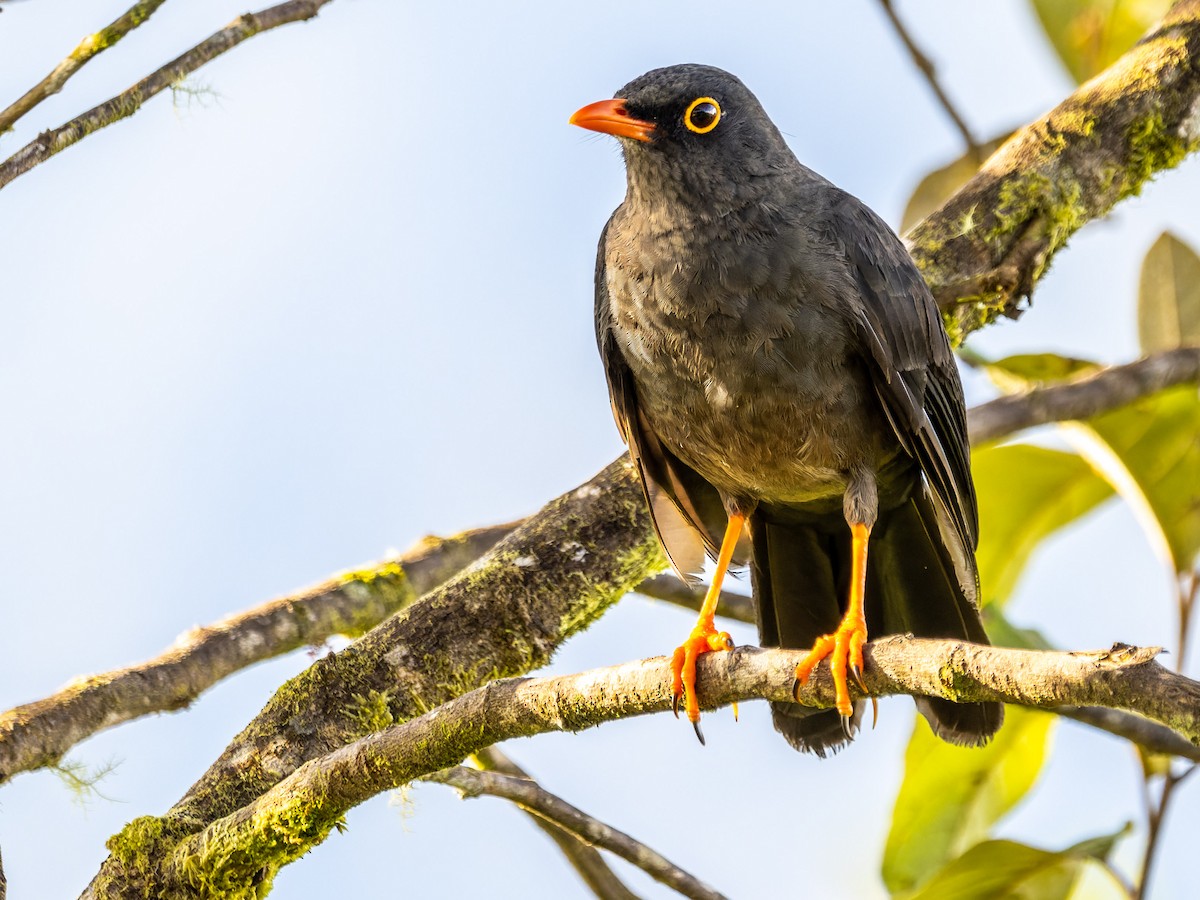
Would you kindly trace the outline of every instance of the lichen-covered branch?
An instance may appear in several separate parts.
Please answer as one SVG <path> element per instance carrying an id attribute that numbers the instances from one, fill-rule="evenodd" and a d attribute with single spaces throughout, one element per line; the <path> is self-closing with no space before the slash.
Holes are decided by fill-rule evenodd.
<path id="1" fill-rule="evenodd" d="M 1131 403 L 1140 398 L 1179 384 L 1200 381 L 1200 347 L 1185 347 L 1158 353 L 1129 364 L 1110 367 L 1070 382 L 1033 388 L 1022 393 L 999 398 L 968 410 L 968 423 L 972 445 L 977 445 L 1002 438 L 1024 429 L 1053 422 L 1087 418 Z"/>
<path id="2" fill-rule="evenodd" d="M 315 587 L 277 599 L 184 634 L 163 653 L 147 662 L 79 679 L 53 695 L 0 714 L 0 785 L 16 774 L 56 763 L 74 744 L 97 732 L 147 714 L 183 708 L 214 684 L 249 665 L 305 646 L 318 645 L 335 634 L 358 636 L 440 584 L 488 550 L 515 526 L 501 525 L 466 532 L 448 539 L 428 538 L 400 556 L 366 568 L 342 573 Z"/>
<path id="3" fill-rule="evenodd" d="M 47 98 L 59 92 L 70 78 L 92 58 L 115 44 L 128 33 L 143 24 L 166 0 L 141 0 L 107 26 L 81 40 L 71 53 L 37 84 L 4 110 L 0 110 L 0 136 L 10 130 L 19 119 Z"/>
<path id="4" fill-rule="evenodd" d="M 477 749 L 504 740 L 553 731 L 578 731 L 610 720 L 670 709 L 669 659 L 661 657 L 568 676 L 497 680 L 402 724 L 371 734 L 306 763 L 249 804 L 180 841 L 176 833 L 151 875 L 155 886 L 177 895 L 239 884 L 267 885 L 278 869 L 321 842 L 351 808 L 374 795 L 455 764 Z M 999 700 L 1047 710 L 1063 705 L 1095 705 L 1136 711 L 1200 744 L 1200 684 L 1156 664 L 1157 649 L 1117 645 L 1105 651 L 1063 653 L 995 648 L 959 642 L 895 636 L 866 645 L 866 687 L 873 695 L 912 694 L 940 696 L 957 701 Z M 743 649 L 706 655 L 700 660 L 698 694 L 704 709 L 754 698 L 785 700 L 793 698 L 794 671 L 806 651 Z M 147 838 L 164 840 L 163 819 L 134 820 L 111 844 L 117 854 L 126 846 L 145 848 Z M 836 701 L 832 678 L 824 664 L 795 698 L 806 705 L 829 708 Z M 124 890 L 108 896 L 138 896 L 133 890 Z"/>
<path id="5" fill-rule="evenodd" d="M 16 178 L 92 133 L 134 114 L 146 101 L 198 69 L 208 62 L 256 35 L 283 25 L 312 18 L 331 0 L 289 0 L 258 12 L 241 15 L 227 26 L 119 94 L 57 128 L 44 132 L 0 164 L 0 189 Z"/>
<path id="6" fill-rule="evenodd" d="M 598 850 L 579 836 L 540 814 L 527 810 L 529 817 L 534 824 L 553 840 L 585 884 L 599 900 L 638 900 L 637 895 L 633 894 L 610 868 Z M 535 783 L 530 775 L 496 747 L 492 746 L 476 752 L 472 757 L 484 770 Z"/>
<path id="7" fill-rule="evenodd" d="M 425 775 L 425 780 L 446 784 L 457 789 L 466 797 L 489 795 L 509 800 L 532 814 L 569 832 L 591 845 L 610 851 L 686 897 L 702 900 L 723 900 L 724 896 L 655 851 L 622 832 L 588 815 L 530 780 L 458 766 Z"/>
<path id="8" fill-rule="evenodd" d="M 1118 60 L 1037 121 L 1017 131 L 945 205 L 913 229 L 909 236 L 910 249 L 943 309 L 955 341 L 1001 315 L 1017 316 L 1021 299 L 1029 295 L 1056 252 L 1086 222 L 1104 216 L 1118 201 L 1138 193 L 1157 172 L 1173 167 L 1200 144 L 1200 0 L 1178 0 L 1155 29 Z"/>
<path id="9" fill-rule="evenodd" d="M 113 840 L 111 855 L 89 889 L 90 897 L 138 896 L 151 889 L 136 861 L 145 858 L 146 842 L 161 848 L 250 803 L 307 761 L 332 752 L 360 736 L 419 715 L 495 679 L 520 674 L 545 664 L 560 643 L 584 628 L 633 587 L 666 565 L 630 463 L 622 458 L 586 484 L 556 499 L 493 548 L 481 561 L 384 623 L 344 650 L 325 657 L 286 684 L 167 815 Z M 317 821 L 304 827 L 331 828 L 334 822 Z M 432 767 L 428 772 L 457 763 L 461 756 Z"/>

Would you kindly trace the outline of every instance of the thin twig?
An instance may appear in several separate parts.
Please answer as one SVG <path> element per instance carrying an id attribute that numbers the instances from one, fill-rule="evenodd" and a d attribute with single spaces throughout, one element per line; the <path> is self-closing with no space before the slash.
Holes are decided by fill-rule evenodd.
<path id="1" fill-rule="evenodd" d="M 241 15 L 226 27 L 144 78 L 130 88 L 59 127 L 45 132 L 0 164 L 0 188 L 90 134 L 134 114 L 147 100 L 181 80 L 213 59 L 229 51 L 248 38 L 283 25 L 312 18 L 331 0 L 290 0 L 259 12 Z"/>
<path id="2" fill-rule="evenodd" d="M 1200 347 L 1183 347 L 1155 354 L 1129 364 L 1110 367 L 1074 381 L 1033 388 L 1023 393 L 1002 397 L 972 408 L 968 413 L 968 423 L 972 446 L 1006 437 L 1023 429 L 1052 422 L 1083 419 L 1126 405 L 1140 398 L 1179 384 L 1200 381 Z"/>
<path id="3" fill-rule="evenodd" d="M 919 48 L 894 9 L 892 0 L 878 0 L 897 34 L 908 51 L 916 67 L 920 70 L 942 107 L 962 136 L 969 154 L 977 165 L 983 162 L 982 149 L 980 143 L 976 140 L 967 124 L 941 86 L 933 63 Z"/>
<path id="4" fill-rule="evenodd" d="M 1177 787 L 1200 766 L 1194 764 L 1178 775 L 1170 771 L 1166 774 L 1157 804 L 1155 804 L 1151 795 L 1148 780 L 1145 784 L 1145 798 L 1148 826 L 1147 844 L 1134 900 L 1144 900 L 1148 895 L 1148 890 L 1162 830 L 1171 800 Z"/>
<path id="5" fill-rule="evenodd" d="M 637 587 L 636 592 L 650 598 L 664 601 L 698 611 L 702 606 L 705 592 L 703 588 L 694 588 L 672 573 L 664 573 L 645 580 Z M 751 597 L 726 590 L 720 592 L 716 615 L 750 624 L 756 624 L 755 603 Z"/>
<path id="6" fill-rule="evenodd" d="M 469 798 L 486 794 L 509 800 L 528 812 L 573 834 L 580 840 L 613 853 L 685 896 L 699 900 L 722 900 L 723 896 L 655 851 L 620 831 L 592 817 L 529 780 L 493 772 L 483 772 L 457 765 L 425 776 L 425 780 L 446 784 L 456 788 Z"/>
<path id="7" fill-rule="evenodd" d="M 608 865 L 598 851 L 581 836 L 542 814 L 526 809 L 532 822 L 552 839 L 587 886 L 599 900 L 638 900 L 637 896 L 629 890 Z M 519 765 L 493 745 L 477 752 L 473 755 L 483 769 L 537 784 Z"/>
<path id="8" fill-rule="evenodd" d="M 145 22 L 166 0 L 143 0 L 134 5 L 118 18 L 97 32 L 86 36 L 69 55 L 36 85 L 8 107 L 0 112 L 0 135 L 10 130 L 19 119 L 47 98 L 59 92 L 70 78 L 91 59 L 120 41 L 125 35 Z"/>

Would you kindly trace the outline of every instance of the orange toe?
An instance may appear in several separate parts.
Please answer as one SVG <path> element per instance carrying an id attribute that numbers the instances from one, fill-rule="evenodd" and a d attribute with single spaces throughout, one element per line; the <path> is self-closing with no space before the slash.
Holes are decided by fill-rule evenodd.
<path id="1" fill-rule="evenodd" d="M 672 659 L 672 678 L 673 710 L 677 717 L 681 698 L 683 699 L 687 717 L 694 724 L 699 722 L 700 712 L 695 689 L 696 681 L 696 664 L 700 655 L 711 651 L 732 649 L 734 644 L 728 632 L 717 631 L 712 623 L 699 623 L 693 630 L 686 641 L 675 650 Z M 703 743 L 703 737 L 697 726 L 697 734 Z"/>
<path id="2" fill-rule="evenodd" d="M 836 707 L 841 716 L 848 717 L 853 714 L 853 705 L 850 698 L 848 681 L 851 676 L 861 690 L 866 691 L 861 675 L 863 664 L 862 648 L 867 636 L 865 621 L 860 618 L 848 616 L 833 633 L 819 637 L 807 656 L 796 668 L 795 677 L 800 684 L 805 684 L 813 671 L 822 660 L 828 658 L 836 692 Z"/>

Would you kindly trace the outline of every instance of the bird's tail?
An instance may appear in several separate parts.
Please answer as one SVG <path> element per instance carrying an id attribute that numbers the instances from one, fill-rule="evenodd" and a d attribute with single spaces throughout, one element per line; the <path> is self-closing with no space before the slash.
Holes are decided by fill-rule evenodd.
<path id="1" fill-rule="evenodd" d="M 869 640 L 896 633 L 988 643 L 977 608 L 965 594 L 940 533 L 932 500 L 919 487 L 905 504 L 881 514 L 870 536 L 867 563 L 866 612 Z M 817 637 L 834 631 L 840 623 L 849 589 L 851 545 L 850 530 L 839 513 L 803 521 L 783 521 L 761 509 L 751 517 L 752 575 L 757 606 L 760 641 L 764 647 L 810 648 Z M 771 703 L 774 726 L 794 748 L 823 756 L 848 744 L 860 721 L 863 703 L 858 701 L 851 721 L 844 723 L 836 710 L 814 710 L 794 703 Z M 915 697 L 916 705 L 939 737 L 954 744 L 977 745 L 986 742 L 1002 723 L 1003 707 L 998 703 L 957 704 L 940 698 Z"/>

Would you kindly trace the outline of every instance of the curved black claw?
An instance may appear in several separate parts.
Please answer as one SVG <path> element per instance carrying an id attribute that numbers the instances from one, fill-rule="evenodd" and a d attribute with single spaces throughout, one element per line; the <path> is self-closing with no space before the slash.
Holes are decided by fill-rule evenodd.
<path id="1" fill-rule="evenodd" d="M 802 683 L 799 678 L 794 678 L 791 692 L 794 700 L 800 702 L 799 696 L 800 688 L 802 687 Z"/>
<path id="2" fill-rule="evenodd" d="M 692 723 L 697 737 L 701 745 L 706 745 L 706 741 L 700 726 L 699 720 Z"/>
<path id="3" fill-rule="evenodd" d="M 843 733 L 847 740 L 853 739 L 854 735 L 853 718 L 849 716 L 839 716 L 840 721 Z"/>
<path id="4" fill-rule="evenodd" d="M 869 693 L 862 676 L 862 672 L 857 665 L 850 665 L 848 670 L 855 683 L 864 694 Z"/>
<path id="5" fill-rule="evenodd" d="M 872 696 L 870 698 L 873 710 L 872 725 L 872 731 L 875 728 L 878 720 L 878 705 L 876 697 Z"/>
<path id="6" fill-rule="evenodd" d="M 676 719 L 678 719 L 679 707 L 681 695 L 677 694 L 673 694 L 672 701 L 672 711 Z"/>

